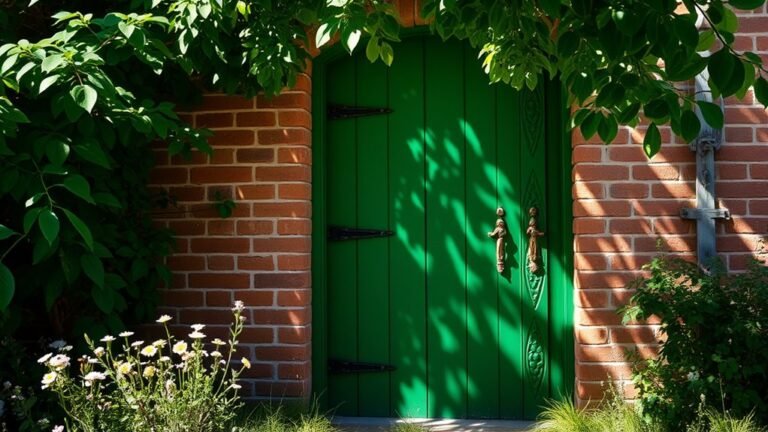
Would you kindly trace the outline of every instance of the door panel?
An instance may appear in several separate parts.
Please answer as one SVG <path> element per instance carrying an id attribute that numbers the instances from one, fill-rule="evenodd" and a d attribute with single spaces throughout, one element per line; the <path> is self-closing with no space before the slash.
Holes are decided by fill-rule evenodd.
<path id="1" fill-rule="evenodd" d="M 397 58 L 391 67 L 370 63 L 361 54 L 338 61 L 328 67 L 328 103 L 393 109 L 390 114 L 327 121 L 327 225 L 393 230 L 392 237 L 328 242 L 328 359 L 352 362 L 363 368 L 392 365 L 395 370 L 336 373 L 329 370 L 327 396 L 339 415 L 477 418 L 534 418 L 543 397 L 549 396 L 547 290 L 546 271 L 532 275 L 526 264 L 528 207 L 538 207 L 538 229 L 546 232 L 544 149 L 545 122 L 543 91 L 518 93 L 503 85 L 490 86 L 472 49 L 459 42 L 444 42 L 431 38 L 413 38 L 397 47 Z M 496 269 L 495 241 L 487 237 L 496 220 L 495 209 L 500 206 L 507 211 L 506 270 L 500 275 Z M 546 237 L 539 238 L 544 266 L 546 270 Z"/>

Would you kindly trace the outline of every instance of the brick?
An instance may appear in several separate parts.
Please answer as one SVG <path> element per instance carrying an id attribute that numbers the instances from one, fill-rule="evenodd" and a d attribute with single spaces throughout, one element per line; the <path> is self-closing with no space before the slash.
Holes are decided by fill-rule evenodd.
<path id="1" fill-rule="evenodd" d="M 312 196 L 312 188 L 310 184 L 306 183 L 297 183 L 293 184 L 278 184 L 278 196 L 280 199 L 295 200 L 310 200 Z"/>
<path id="2" fill-rule="evenodd" d="M 239 163 L 258 163 L 273 162 L 275 159 L 275 154 L 274 149 L 268 148 L 246 148 L 236 150 L 236 158 Z"/>
<path id="3" fill-rule="evenodd" d="M 192 288 L 219 288 L 242 289 L 246 289 L 251 287 L 251 282 L 250 275 L 246 274 L 216 273 L 192 273 L 188 275 L 189 279 L 189 286 Z"/>
<path id="4" fill-rule="evenodd" d="M 301 181 L 308 182 L 311 178 L 311 169 L 307 166 L 257 166 L 255 169 L 255 181 L 280 181 L 284 182 L 295 181 Z"/>
<path id="5" fill-rule="evenodd" d="M 768 158 L 768 146 L 762 145 L 725 145 L 717 152 L 716 159 L 720 162 L 765 162 Z M 767 119 L 764 123 L 768 123 Z"/>
<path id="6" fill-rule="evenodd" d="M 635 253 L 631 254 L 617 254 L 610 257 L 610 268 L 613 270 L 640 270 L 642 266 L 646 264 L 652 260 L 653 255 L 639 255 Z"/>
<path id="7" fill-rule="evenodd" d="M 282 290 L 277 292 L 277 305 L 283 307 L 288 307 L 309 306 L 311 303 L 311 290 L 307 289 L 303 289 L 299 290 Z"/>
<path id="8" fill-rule="evenodd" d="M 205 222 L 201 221 L 189 220 L 182 221 L 169 221 L 169 229 L 174 232 L 177 236 L 184 236 L 205 235 Z"/>
<path id="9" fill-rule="evenodd" d="M 208 163 L 216 165 L 230 164 L 234 163 L 234 150 L 232 149 L 218 147 L 214 149 Z"/>
<path id="10" fill-rule="evenodd" d="M 211 113 L 207 114 L 197 114 L 195 117 L 195 126 L 198 128 L 215 128 L 232 127 L 234 124 L 234 115 L 231 113 Z"/>
<path id="11" fill-rule="evenodd" d="M 274 233 L 274 222 L 269 220 L 241 220 L 237 222 L 237 235 L 266 235 Z"/>
<path id="12" fill-rule="evenodd" d="M 572 154 L 572 162 L 575 164 L 587 162 L 601 162 L 603 146 L 595 146 L 579 145 L 574 148 Z"/>
<path id="13" fill-rule="evenodd" d="M 310 165 L 312 162 L 312 157 L 311 150 L 306 147 L 291 147 L 287 148 L 282 148 L 278 149 L 278 163 L 292 163 Z"/>
<path id="14" fill-rule="evenodd" d="M 194 107 L 195 111 L 228 111 L 242 109 L 249 109 L 254 107 L 254 99 L 237 96 L 219 95 L 207 94 L 209 95 L 204 95 L 202 104 Z"/>
<path id="15" fill-rule="evenodd" d="M 301 127 L 311 129 L 312 125 L 312 118 L 309 112 L 302 110 L 282 110 L 278 112 L 278 122 L 280 126 L 293 127 Z"/>
<path id="16" fill-rule="evenodd" d="M 216 130 L 213 136 L 208 138 L 208 143 L 212 146 L 216 147 L 221 146 L 248 146 L 256 144 L 256 135 L 254 131 L 250 130 L 233 129 L 231 130 Z"/>
<path id="17" fill-rule="evenodd" d="M 659 337 L 656 332 L 652 327 L 644 326 L 627 326 L 623 327 L 612 328 L 610 334 L 611 342 L 625 344 L 650 344 L 659 342 Z"/>
<path id="18" fill-rule="evenodd" d="M 679 215 L 680 208 L 687 207 L 695 207 L 695 202 L 692 200 L 671 200 L 656 199 L 652 200 L 633 201 L 632 206 L 634 211 L 634 215 L 639 216 L 664 216 Z"/>
<path id="19" fill-rule="evenodd" d="M 750 177 L 754 179 L 768 179 L 768 164 L 753 164 L 749 167 Z M 764 188 L 768 189 L 768 184 L 765 184 L 765 182 L 761 182 Z"/>
<path id="20" fill-rule="evenodd" d="M 231 307 L 233 303 L 232 295 L 232 291 L 226 290 L 216 291 L 212 291 L 208 290 L 210 291 L 206 291 L 206 306 L 211 307 Z"/>
<path id="21" fill-rule="evenodd" d="M 577 291 L 576 300 L 577 306 L 584 308 L 607 308 L 610 304 L 610 298 L 607 290 L 602 290 L 588 289 L 586 290 L 582 289 Z"/>
<path id="22" fill-rule="evenodd" d="M 593 362 L 612 362 L 625 363 L 627 352 L 634 352 L 634 347 L 630 348 L 626 347 L 611 345 L 613 346 L 601 346 L 581 345 L 576 347 L 576 357 L 578 361 Z M 640 345 L 636 347 L 639 355 L 643 358 L 650 358 L 655 357 L 658 353 L 658 347 L 651 345 Z"/>
<path id="23" fill-rule="evenodd" d="M 609 186 L 610 194 L 611 198 L 647 198 L 649 188 L 647 184 L 617 183 L 619 184 L 613 184 Z"/>
<path id="24" fill-rule="evenodd" d="M 608 330 L 603 327 L 580 327 L 575 330 L 576 335 L 576 339 L 577 343 L 582 344 L 605 344 L 608 340 Z"/>
<path id="25" fill-rule="evenodd" d="M 223 183 L 245 183 L 253 181 L 253 169 L 249 167 L 197 167 L 191 169 L 191 181 L 198 184 Z"/>
<path id="26" fill-rule="evenodd" d="M 629 168 L 625 166 L 593 164 L 579 164 L 574 167 L 573 172 L 574 179 L 577 181 L 596 181 L 619 180 L 627 180 L 629 177 Z"/>
<path id="27" fill-rule="evenodd" d="M 270 127 L 276 125 L 276 116 L 274 111 L 254 111 L 250 112 L 246 112 L 238 113 L 236 118 L 237 126 L 240 127 Z"/>
<path id="28" fill-rule="evenodd" d="M 674 217 L 666 218 L 662 217 L 660 218 L 655 218 L 653 222 L 653 231 L 657 234 L 675 234 L 679 235 L 692 233 L 696 222 L 690 220 L 686 220 Z"/>
<path id="29" fill-rule="evenodd" d="M 259 184 L 257 185 L 239 185 L 235 187 L 235 195 L 238 200 L 267 200 L 275 198 L 275 185 L 269 184 Z"/>
<path id="30" fill-rule="evenodd" d="M 300 344 L 309 343 L 309 330 L 305 327 L 279 327 L 278 330 L 278 341 L 282 344 Z"/>
<path id="31" fill-rule="evenodd" d="M 724 253 L 733 252 L 743 253 L 747 252 L 751 253 L 764 247 L 764 242 L 762 239 L 763 236 L 748 235 L 722 235 L 717 237 L 716 242 L 718 252 Z"/>
<path id="32" fill-rule="evenodd" d="M 155 168 L 150 171 L 149 184 L 156 185 L 184 184 L 188 182 L 188 169 L 175 167 L 173 168 Z"/>
<path id="33" fill-rule="evenodd" d="M 724 198 L 732 198 L 736 197 L 745 198 L 761 198 L 768 197 L 768 184 L 756 181 L 754 182 L 723 182 L 717 185 L 717 195 Z"/>
<path id="34" fill-rule="evenodd" d="M 277 255 L 278 270 L 283 270 L 292 271 L 309 270 L 311 266 L 311 255 L 307 254 L 303 254 L 299 255 Z"/>
<path id="35" fill-rule="evenodd" d="M 312 230 L 312 225 L 311 220 L 307 219 L 297 219 L 293 220 L 279 220 L 277 223 L 277 230 L 278 234 L 283 235 L 307 235 L 311 234 Z"/>
<path id="36" fill-rule="evenodd" d="M 626 201 L 586 200 L 579 200 L 574 202 L 573 207 L 573 211 L 574 217 L 578 217 L 589 216 L 593 217 L 600 216 L 613 216 L 617 217 L 624 216 L 630 216 L 631 208 L 630 202 Z"/>
<path id="37" fill-rule="evenodd" d="M 281 346 L 277 347 L 256 347 L 255 350 L 257 360 L 262 361 L 309 361 L 311 353 L 307 346 Z"/>
<path id="38" fill-rule="evenodd" d="M 268 382 L 259 382 L 255 383 L 255 391 L 257 395 L 267 396 L 274 400 L 278 400 L 284 398 L 292 398 L 305 397 L 308 395 L 309 385 L 303 381 L 292 381 L 288 382 L 278 381 L 270 381 Z"/>
<path id="39" fill-rule="evenodd" d="M 768 200 L 751 200 L 748 205 L 750 215 L 768 215 Z"/>
<path id="40" fill-rule="evenodd" d="M 217 209 L 211 202 L 199 204 L 189 205 L 187 210 L 188 216 L 192 216 L 198 218 L 221 218 L 221 217 Z M 247 203 L 237 202 L 236 200 L 235 206 L 230 217 L 235 218 L 240 218 L 250 216 L 251 212 L 251 206 Z"/>
<path id="41" fill-rule="evenodd" d="M 308 202 L 282 202 L 280 203 L 256 203 L 253 207 L 253 217 L 278 217 L 301 218 L 311 218 L 311 204 Z"/>
<path id="42" fill-rule="evenodd" d="M 756 124 L 764 124 L 768 123 L 768 114 L 763 108 L 753 107 L 733 107 L 725 106 L 725 122 L 730 125 L 737 124 L 745 124 L 749 125 Z"/>
<path id="43" fill-rule="evenodd" d="M 253 275 L 253 284 L 254 288 L 309 288 L 311 285 L 311 281 L 309 273 L 305 272 L 300 273 L 257 273 Z"/>
<path id="44" fill-rule="evenodd" d="M 205 195 L 205 188 L 198 186 L 182 186 L 178 187 L 173 187 L 169 188 L 168 192 L 169 196 L 179 202 L 202 201 Z"/>
<path id="45" fill-rule="evenodd" d="M 275 365 L 271 363 L 258 363 L 252 362 L 250 368 L 243 371 L 242 375 L 240 375 L 240 379 L 260 379 L 258 378 L 267 379 L 274 379 L 274 373 Z"/>
<path id="46" fill-rule="evenodd" d="M 232 313 L 229 307 L 225 308 L 219 309 L 210 308 L 200 309 L 182 309 L 180 312 L 180 322 L 187 323 L 205 323 L 208 327 L 205 331 L 209 336 L 213 336 L 212 326 L 220 325 L 223 326 L 229 326 L 232 321 Z M 188 333 L 188 326 L 182 330 Z"/>
<path id="47" fill-rule="evenodd" d="M 239 341 L 244 344 L 270 344 L 274 342 L 274 329 L 270 327 L 261 327 L 247 326 L 241 335 Z"/>
<path id="48" fill-rule="evenodd" d="M 580 236 L 575 239 L 575 250 L 578 252 L 628 252 L 632 250 L 631 240 L 618 236 L 612 236 L 586 237 Z"/>
<path id="49" fill-rule="evenodd" d="M 577 366 L 576 372 L 579 379 L 589 381 L 606 381 L 618 379 L 626 380 L 632 378 L 632 370 L 630 364 L 598 364 L 582 363 Z"/>
<path id="50" fill-rule="evenodd" d="M 205 238 L 195 238 L 191 240 L 191 251 L 195 253 L 246 253 L 250 251 L 250 244 L 249 239 L 228 237 L 224 238 L 214 238 L 209 237 Z"/>
<path id="51" fill-rule="evenodd" d="M 684 236 L 667 236 L 655 238 L 647 237 L 640 237 L 635 240 L 635 252 L 653 252 L 659 250 L 658 244 L 661 243 L 661 250 L 671 252 L 690 252 L 696 250 L 696 241 L 694 235 Z"/>
<path id="52" fill-rule="evenodd" d="M 665 165 L 640 165 L 632 167 L 632 178 L 636 180 L 677 180 L 680 176 L 679 169 L 673 166 Z"/>
<path id="53" fill-rule="evenodd" d="M 576 309 L 575 314 L 575 322 L 577 325 L 590 326 L 615 326 L 621 324 L 621 318 L 615 310 L 609 309 Z M 601 361 L 609 361 L 611 360 L 604 359 Z"/>
<path id="54" fill-rule="evenodd" d="M 186 290 L 175 289 L 171 290 L 166 290 L 162 291 L 163 304 L 168 306 L 179 307 L 199 307 L 204 306 L 204 301 L 203 292 L 194 290 Z"/>
<path id="55" fill-rule="evenodd" d="M 248 290 L 237 292 L 234 295 L 235 300 L 243 301 L 247 306 L 258 307 L 273 306 L 274 304 L 275 293 L 273 290 L 255 289 Z M 270 342 L 272 339 L 270 336 Z"/>
<path id="56" fill-rule="evenodd" d="M 239 256 L 237 259 L 237 265 L 239 270 L 269 271 L 274 270 L 274 261 L 272 256 Z"/>
<path id="57" fill-rule="evenodd" d="M 311 71 L 311 61 L 304 72 L 306 73 L 301 73 L 297 74 L 296 78 L 296 82 L 294 86 L 287 91 L 292 91 L 311 92 L 312 86 L 312 82 L 310 77 Z"/>
<path id="58" fill-rule="evenodd" d="M 282 379 L 286 379 L 301 380 L 307 379 L 311 377 L 311 372 L 310 368 L 309 363 L 301 363 L 297 364 L 278 364 L 278 377 Z"/>
<path id="59" fill-rule="evenodd" d="M 307 253 L 311 252 L 311 239 L 307 237 L 296 238 L 292 238 L 259 238 L 251 240 L 254 252 L 277 252 L 300 253 Z"/>
<path id="60" fill-rule="evenodd" d="M 596 272 L 591 272 L 577 271 L 575 275 L 575 285 L 580 289 L 592 289 L 615 288 L 622 288 L 627 286 L 629 282 L 635 279 L 637 275 L 630 272 L 608 272 L 604 271 Z"/>
<path id="61" fill-rule="evenodd" d="M 311 134 L 307 129 L 293 128 L 283 128 L 279 129 L 275 129 L 259 130 L 257 133 L 258 139 L 258 143 L 262 145 L 289 144 L 298 145 L 310 145 L 311 141 Z"/>
<path id="62" fill-rule="evenodd" d="M 205 270 L 205 262 L 204 257 L 198 256 L 182 255 L 178 255 L 167 256 L 166 263 L 172 271 L 186 271 Z"/>
<path id="63" fill-rule="evenodd" d="M 749 233 L 760 234 L 768 234 L 768 216 L 758 217 L 751 217 L 735 216 L 730 220 L 722 221 L 722 224 L 728 233 L 738 233 L 745 234 Z"/>
<path id="64" fill-rule="evenodd" d="M 612 219 L 609 224 L 608 232 L 612 234 L 648 234 L 652 233 L 652 226 L 650 221 L 646 219 L 634 218 L 630 219 Z"/>
<path id="65" fill-rule="evenodd" d="M 257 98 L 256 105 L 259 109 L 268 108 L 299 108 L 308 109 L 311 105 L 310 97 L 307 93 L 299 92 L 291 92 L 289 93 L 283 93 L 277 96 L 271 97 L 260 95 Z"/>
<path id="66" fill-rule="evenodd" d="M 575 218 L 573 222 L 573 230 L 574 234 L 591 234 L 604 233 L 606 229 L 606 220 L 602 218 Z"/>
<path id="67" fill-rule="evenodd" d="M 717 164 L 716 169 L 716 175 L 718 180 L 737 180 L 746 179 L 747 175 L 747 164 L 739 164 L 728 163 L 724 164 Z"/>
<path id="68" fill-rule="evenodd" d="M 682 183 L 664 182 L 660 184 L 652 184 L 652 194 L 653 198 L 695 198 L 695 184 L 691 182 Z"/>
<path id="69" fill-rule="evenodd" d="M 575 199 L 600 199 L 605 197 L 604 190 L 605 188 L 604 183 L 594 182 L 575 182 L 572 187 L 572 197 Z"/>
<path id="70" fill-rule="evenodd" d="M 220 271 L 230 270 L 234 270 L 234 259 L 232 256 L 224 255 L 220 255 L 216 256 L 207 256 L 207 265 L 209 270 Z"/>
<path id="71" fill-rule="evenodd" d="M 754 140 L 754 129 L 750 127 L 741 127 L 727 126 L 725 129 L 725 141 L 729 143 L 752 143 Z"/>
<path id="72" fill-rule="evenodd" d="M 647 162 L 647 157 L 640 146 L 612 146 L 608 150 L 609 161 L 618 162 Z"/>
<path id="73" fill-rule="evenodd" d="M 574 268 L 580 270 L 603 270 L 607 268 L 607 262 L 606 257 L 602 255 L 582 254 L 576 254 L 574 258 Z"/>
<path id="74" fill-rule="evenodd" d="M 210 236 L 220 236 L 233 235 L 235 222 L 231 220 L 212 220 L 207 222 L 207 234 Z"/>
<path id="75" fill-rule="evenodd" d="M 261 325 L 309 325 L 309 314 L 307 309 L 255 309 L 253 312 L 253 323 Z M 287 358 L 283 358 L 281 359 L 272 359 L 275 360 L 294 360 Z"/>

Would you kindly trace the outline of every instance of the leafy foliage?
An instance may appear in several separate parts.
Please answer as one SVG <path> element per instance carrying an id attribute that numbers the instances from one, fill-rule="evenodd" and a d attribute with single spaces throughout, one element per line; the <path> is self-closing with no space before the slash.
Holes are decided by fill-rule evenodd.
<path id="1" fill-rule="evenodd" d="M 754 411 L 758 420 L 768 424 L 768 393 L 764 392 L 768 384 L 768 346 L 764 343 L 768 335 L 768 267 L 756 262 L 743 274 L 727 275 L 720 266 L 715 266 L 709 274 L 702 272 L 695 264 L 668 257 L 655 258 L 648 266 L 650 277 L 635 281 L 631 287 L 637 290 L 630 303 L 623 311 L 625 320 L 643 319 L 655 315 L 661 320 L 661 331 L 666 335 L 658 359 L 635 360 L 633 367 L 633 379 L 639 391 L 644 413 L 665 423 L 673 430 L 682 430 L 683 425 L 692 421 L 696 408 L 703 399 L 709 407 L 728 410 L 735 417 L 745 417 Z"/>

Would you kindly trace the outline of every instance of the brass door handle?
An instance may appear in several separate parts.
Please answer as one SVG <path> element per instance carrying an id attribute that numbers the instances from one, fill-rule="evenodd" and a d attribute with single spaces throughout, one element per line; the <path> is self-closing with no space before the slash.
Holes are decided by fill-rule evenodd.
<path id="1" fill-rule="evenodd" d="M 505 264 L 504 260 L 505 256 L 504 245 L 504 238 L 507 234 L 507 228 L 506 223 L 503 218 L 506 212 L 500 206 L 496 211 L 498 218 L 496 222 L 494 230 L 488 233 L 488 238 L 496 238 L 496 249 L 495 251 L 497 263 L 497 271 L 501 274 L 505 268 Z"/>
<path id="2" fill-rule="evenodd" d="M 531 273 L 537 273 L 541 270 L 540 265 L 540 256 L 537 238 L 546 234 L 543 232 L 538 230 L 537 223 L 537 219 L 538 211 L 536 207 L 531 207 L 528 212 L 530 218 L 526 232 L 529 239 L 528 243 L 527 260 L 528 268 Z"/>

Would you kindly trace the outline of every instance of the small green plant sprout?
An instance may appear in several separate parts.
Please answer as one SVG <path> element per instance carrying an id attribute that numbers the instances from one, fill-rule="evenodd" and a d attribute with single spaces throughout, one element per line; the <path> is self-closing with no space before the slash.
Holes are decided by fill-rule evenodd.
<path id="1" fill-rule="evenodd" d="M 217 190 L 214 194 L 214 205 L 220 217 L 224 219 L 229 218 L 237 204 L 231 199 L 225 197 L 221 191 Z"/>
<path id="2" fill-rule="evenodd" d="M 167 327 L 171 317 L 165 314 L 156 320 L 165 328 L 166 337 L 149 343 L 132 339 L 135 334 L 127 330 L 116 336 L 105 336 L 98 343 L 85 336 L 92 354 L 77 359 L 78 373 L 75 377 L 69 375 L 71 359 L 65 352 L 50 353 L 38 359 L 48 370 L 41 380 L 42 388 L 55 392 L 66 415 L 64 422 L 67 431 L 133 431 L 137 432 L 164 431 L 174 432 L 191 431 L 205 432 L 222 430 L 225 425 L 230 424 L 240 406 L 238 377 L 251 365 L 247 358 L 240 359 L 238 367 L 233 364 L 233 357 L 245 322 L 243 302 L 236 302 L 232 310 L 234 318 L 227 341 L 216 338 L 205 344 L 204 324 L 193 324 L 187 339 L 175 338 Z"/>

